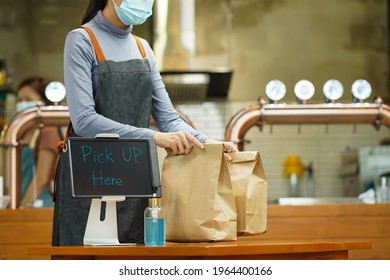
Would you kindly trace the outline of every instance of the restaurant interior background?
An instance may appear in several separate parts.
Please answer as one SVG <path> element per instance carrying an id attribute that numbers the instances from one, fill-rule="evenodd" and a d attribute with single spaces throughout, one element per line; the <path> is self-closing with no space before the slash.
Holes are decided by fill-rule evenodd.
<path id="1" fill-rule="evenodd" d="M 294 84 L 303 79 L 311 80 L 315 87 L 315 95 L 308 103 L 324 103 L 323 84 L 330 79 L 338 79 L 344 85 L 344 94 L 339 103 L 352 103 L 351 85 L 356 79 L 368 80 L 372 87 L 372 95 L 367 102 L 372 102 L 375 96 L 381 96 L 386 104 L 390 104 L 389 83 L 389 0 L 327 0 L 155 0 L 155 14 L 144 25 L 135 28 L 134 33 L 146 38 L 155 51 L 161 71 L 209 71 L 214 72 L 233 71 L 227 97 L 208 96 L 199 100 L 174 103 L 175 107 L 189 117 L 196 128 L 216 139 L 223 139 L 226 127 L 232 116 L 244 107 L 257 102 L 261 97 L 268 102 L 264 89 L 268 82 L 276 79 L 285 82 L 287 95 L 281 102 L 295 103 Z M 255 126 L 247 132 L 245 150 L 256 150 L 260 152 L 268 179 L 268 195 L 270 201 L 288 195 L 289 180 L 284 175 L 284 164 L 288 156 L 297 155 L 306 167 L 311 164 L 317 197 L 356 196 L 367 188 L 359 179 L 358 168 L 343 173 L 343 164 L 348 163 L 358 167 L 362 160 L 355 157 L 365 148 L 377 147 L 382 139 L 390 138 L 390 129 L 384 126 L 376 127 L 366 124 L 322 124 L 300 125 L 265 125 L 261 130 Z M 6 65 L 8 81 L 0 87 L 2 102 L 2 117 L 5 124 L 14 112 L 15 88 L 22 79 L 32 75 L 41 75 L 55 81 L 63 82 L 63 47 L 66 34 L 78 25 L 87 0 L 0 0 L 0 58 Z M 388 146 L 380 150 L 379 160 L 385 167 L 390 169 Z M 306 185 L 308 172 L 304 172 L 300 184 Z"/>

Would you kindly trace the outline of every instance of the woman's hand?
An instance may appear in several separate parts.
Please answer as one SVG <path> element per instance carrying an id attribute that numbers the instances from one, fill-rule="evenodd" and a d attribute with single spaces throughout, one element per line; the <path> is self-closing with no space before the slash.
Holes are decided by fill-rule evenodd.
<path id="1" fill-rule="evenodd" d="M 176 155 L 187 155 L 192 151 L 193 145 L 198 147 L 203 150 L 204 148 L 203 144 L 199 142 L 196 138 L 189 133 L 185 131 L 180 132 L 166 133 L 158 132 L 154 134 L 154 138 L 157 146 L 165 149 L 169 154 Z M 224 144 L 224 148 L 225 156 L 228 161 L 232 160 L 229 154 L 233 152 L 239 152 L 235 144 L 231 142 L 227 142 L 215 140 L 207 138 L 205 142 L 206 143 Z"/>
<path id="2" fill-rule="evenodd" d="M 220 143 L 224 144 L 225 150 L 224 152 L 226 160 L 229 161 L 233 160 L 232 159 L 230 155 L 228 154 L 234 152 L 238 152 L 238 150 L 235 144 L 231 142 L 227 142 L 215 140 L 207 138 L 205 142 L 206 143 Z"/>
<path id="3" fill-rule="evenodd" d="M 180 132 L 166 133 L 159 132 L 155 133 L 153 137 L 156 142 L 156 145 L 160 147 L 165 149 L 169 154 L 176 155 L 189 154 L 192 150 L 194 144 L 201 149 L 205 149 L 204 148 L 203 144 L 199 142 L 196 138 L 189 133 L 185 131 Z"/>

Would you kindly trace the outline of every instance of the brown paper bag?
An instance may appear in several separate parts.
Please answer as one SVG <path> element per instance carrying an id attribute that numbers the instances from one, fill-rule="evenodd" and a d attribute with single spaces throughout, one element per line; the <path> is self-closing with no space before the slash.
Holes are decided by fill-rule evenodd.
<path id="1" fill-rule="evenodd" d="M 241 152 L 231 153 L 232 161 L 227 163 L 229 170 L 234 193 L 237 211 L 237 230 L 239 234 L 260 234 L 265 232 L 267 228 L 267 182 L 261 158 L 259 153 L 255 151 L 245 151 Z"/>
<path id="2" fill-rule="evenodd" d="M 162 204 L 166 213 L 166 239 L 169 241 L 188 242 L 233 240 L 237 240 L 236 210 L 234 197 L 226 160 L 223 151 L 224 149 L 223 144 L 205 144 L 204 150 L 194 147 L 193 151 L 188 155 L 180 155 L 176 156 L 168 155 L 164 158 L 162 169 L 162 184 L 166 187 L 163 189 Z"/>

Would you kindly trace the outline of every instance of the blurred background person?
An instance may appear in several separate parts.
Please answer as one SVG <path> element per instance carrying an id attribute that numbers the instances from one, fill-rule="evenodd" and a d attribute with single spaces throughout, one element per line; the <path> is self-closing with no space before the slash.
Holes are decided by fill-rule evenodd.
<path id="1" fill-rule="evenodd" d="M 62 139 L 60 128 L 52 126 L 46 126 L 42 127 L 33 127 L 24 134 L 21 140 L 22 148 L 22 196 L 21 207 L 53 207 L 52 190 L 56 164 L 58 159 L 58 150 L 56 146 L 57 142 Z M 16 105 L 16 110 L 18 113 L 32 107 L 42 105 L 52 105 L 52 102 L 48 100 L 45 94 L 45 90 L 50 81 L 41 77 L 29 77 L 20 83 L 17 90 L 18 101 Z"/>

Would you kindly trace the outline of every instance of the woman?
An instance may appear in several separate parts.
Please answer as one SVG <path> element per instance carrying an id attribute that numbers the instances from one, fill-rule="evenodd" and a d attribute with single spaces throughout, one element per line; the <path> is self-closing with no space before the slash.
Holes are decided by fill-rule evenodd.
<path id="1" fill-rule="evenodd" d="M 58 153 L 56 145 L 61 138 L 58 128 L 51 126 L 45 126 L 45 127 L 28 130 L 21 140 L 23 146 L 22 155 L 22 198 L 21 207 L 53 207 L 52 190 L 52 182 L 54 178 L 55 168 L 58 157 Z M 45 79 L 41 77 L 31 77 L 22 81 L 17 89 L 18 101 L 16 108 L 18 112 L 36 106 L 40 103 L 42 105 L 48 105 L 53 104 L 46 98 L 45 89 L 49 82 Z"/>
<path id="2" fill-rule="evenodd" d="M 153 0 L 91 0 L 82 20 L 82 27 L 71 31 L 66 38 L 64 54 L 64 76 L 71 122 L 73 126 L 73 135 L 92 137 L 99 133 L 117 133 L 122 138 L 153 138 L 158 146 L 175 155 L 190 153 L 194 144 L 204 150 L 203 143 L 215 142 L 186 124 L 178 115 L 172 105 L 161 78 L 154 53 L 146 41 L 131 34 L 133 25 L 141 24 L 152 14 Z M 63 152 L 57 175 L 53 245 L 82 245 L 84 232 L 91 199 L 72 199 L 69 180 L 68 154 Z M 117 204 L 118 222 L 118 238 L 120 243 L 143 243 L 143 212 L 148 204 L 148 199 L 129 198 Z M 148 129 L 151 114 L 160 131 Z M 232 143 L 226 143 L 227 153 L 236 150 Z"/>

